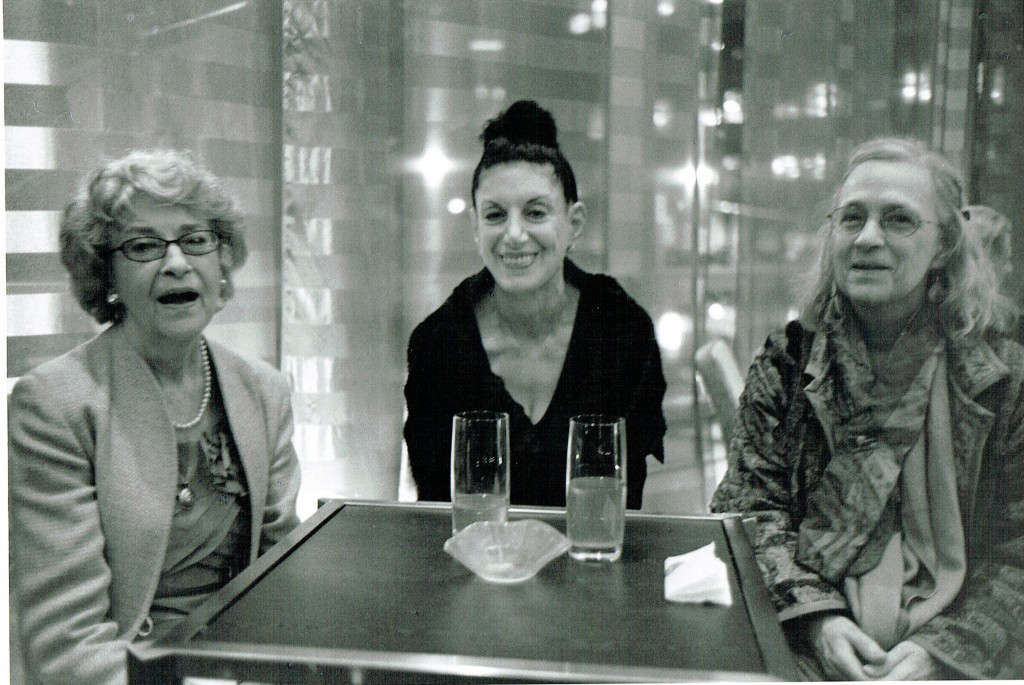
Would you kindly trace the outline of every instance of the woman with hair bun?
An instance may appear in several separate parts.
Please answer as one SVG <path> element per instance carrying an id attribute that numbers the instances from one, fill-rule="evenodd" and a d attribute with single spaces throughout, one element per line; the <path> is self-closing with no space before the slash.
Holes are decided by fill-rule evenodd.
<path id="1" fill-rule="evenodd" d="M 409 341 L 405 439 L 420 500 L 450 500 L 450 442 L 453 415 L 461 411 L 482 409 L 508 412 L 511 422 L 511 504 L 565 506 L 565 454 L 570 417 L 588 412 L 625 416 L 627 427 L 627 507 L 640 509 L 648 455 L 663 462 L 664 420 L 661 405 L 666 388 L 651 318 L 611 277 L 583 272 L 566 256 L 585 228 L 585 207 L 579 200 L 574 173 L 558 146 L 556 126 L 551 114 L 532 101 L 518 101 L 487 124 L 481 137 L 485 148 L 472 180 L 474 240 L 485 267 L 459 284 L 445 303 L 416 327 Z"/>

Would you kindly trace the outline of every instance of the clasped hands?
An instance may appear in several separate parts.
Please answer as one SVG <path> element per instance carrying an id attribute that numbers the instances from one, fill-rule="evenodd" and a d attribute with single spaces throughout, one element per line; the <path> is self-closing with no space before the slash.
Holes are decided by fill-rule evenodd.
<path id="1" fill-rule="evenodd" d="M 829 615 L 809 621 L 807 636 L 829 678 L 850 681 L 882 680 L 886 681 L 936 679 L 941 677 L 942 667 L 922 646 L 908 640 L 903 641 L 886 651 L 849 618 L 839 615 Z"/>

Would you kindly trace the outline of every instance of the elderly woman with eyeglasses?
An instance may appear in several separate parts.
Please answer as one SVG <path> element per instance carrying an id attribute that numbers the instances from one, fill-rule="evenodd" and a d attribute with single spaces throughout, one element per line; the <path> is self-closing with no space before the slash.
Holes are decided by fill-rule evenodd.
<path id="1" fill-rule="evenodd" d="M 1024 673 L 1024 442 L 1024 349 L 1003 335 L 1013 325 L 1014 307 L 999 294 L 993 265 L 965 235 L 964 194 L 960 175 L 940 156 L 909 140 L 880 138 L 855 148 L 822 234 L 817 276 L 800 318 L 769 338 L 750 368 L 730 449 L 728 470 L 712 501 L 714 512 L 740 512 L 757 518 L 755 552 L 771 597 L 807 679 L 872 680 L 1021 677 Z"/>
<path id="2" fill-rule="evenodd" d="M 61 257 L 80 305 L 107 329 L 87 343 L 27 374 L 17 382 L 9 401 L 12 578 L 28 670 L 39 683 L 114 684 L 126 681 L 126 645 L 184 616 L 298 524 L 294 506 L 300 476 L 293 447 L 290 393 L 285 376 L 265 363 L 245 359 L 202 336 L 206 326 L 233 294 L 231 275 L 247 258 L 240 214 L 217 180 L 185 154 L 172 151 L 135 152 L 95 169 L 65 210 L 60 230 Z"/>

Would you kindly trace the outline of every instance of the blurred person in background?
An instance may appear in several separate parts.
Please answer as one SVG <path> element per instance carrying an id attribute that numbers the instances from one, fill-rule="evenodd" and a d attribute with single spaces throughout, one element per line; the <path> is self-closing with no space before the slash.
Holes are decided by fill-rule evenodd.
<path id="1" fill-rule="evenodd" d="M 991 207 L 984 205 L 970 205 L 964 208 L 968 230 L 979 242 L 984 253 L 988 255 L 1000 280 L 1002 293 L 1014 299 L 1016 294 L 1007 291 L 1007 281 L 1013 270 L 1012 259 L 1012 223 L 1005 215 Z M 1019 342 L 1024 343 L 1024 320 L 1019 318 L 1013 336 Z"/>
<path id="2" fill-rule="evenodd" d="M 65 209 L 60 229 L 61 256 L 79 304 L 100 323 L 112 324 L 91 341 L 33 370 L 17 382 L 9 402 L 12 582 L 28 670 L 34 683 L 119 684 L 126 682 L 126 644 L 164 629 L 225 584 L 296 525 L 295 501 L 300 476 L 291 438 L 293 430 L 289 386 L 284 375 L 263 362 L 245 359 L 203 336 L 204 328 L 233 295 L 232 272 L 243 264 L 247 254 L 239 211 L 214 177 L 185 154 L 173 151 L 138 151 L 97 168 Z"/>
<path id="3" fill-rule="evenodd" d="M 485 268 L 460 283 L 445 303 L 416 327 L 409 340 L 406 396 L 408 412 L 404 433 L 419 500 L 449 501 L 452 415 L 465 410 L 500 410 L 510 415 L 512 504 L 565 506 L 566 452 L 570 417 L 589 412 L 625 417 L 627 441 L 627 507 L 640 509 L 648 456 L 663 462 L 665 424 L 661 406 L 666 387 L 651 318 L 611 277 L 583 272 L 566 256 L 584 231 L 585 209 L 578 196 L 575 176 L 558 145 L 556 125 L 550 113 L 532 101 L 518 101 L 487 124 L 481 137 L 485 147 L 472 181 L 474 239 Z"/>
<path id="4" fill-rule="evenodd" d="M 964 215 L 967 220 L 967 229 L 973 237 L 977 239 L 983 251 L 992 261 L 997 276 L 1001 282 L 1012 273 L 1012 224 L 1006 216 L 991 207 L 984 205 L 969 205 L 964 208 Z"/>
<path id="5" fill-rule="evenodd" d="M 713 512 L 741 512 L 757 518 L 756 557 L 796 658 L 807 679 L 876 680 L 955 678 L 1015 678 L 1024 675 L 1024 444 L 1024 348 L 1004 335 L 1014 319 L 1014 305 L 998 293 L 998 278 L 991 262 L 965 234 L 963 183 L 957 171 L 941 157 L 909 139 L 878 139 L 855 148 L 821 234 L 821 253 L 814 285 L 799 318 L 768 338 L 749 370 L 725 476 L 712 500 Z"/>

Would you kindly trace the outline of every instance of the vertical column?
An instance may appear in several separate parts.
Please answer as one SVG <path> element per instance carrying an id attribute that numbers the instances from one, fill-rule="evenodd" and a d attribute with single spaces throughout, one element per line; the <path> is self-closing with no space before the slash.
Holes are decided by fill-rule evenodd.
<path id="1" fill-rule="evenodd" d="M 932 145 L 952 163 L 967 173 L 965 157 L 968 97 L 972 87 L 970 63 L 973 14 L 973 0 L 940 0 L 939 4 L 936 52 L 935 57 L 936 83 L 934 90 L 936 115 L 933 120 Z"/>
<path id="2" fill-rule="evenodd" d="M 655 291 L 657 264 L 653 241 L 651 199 L 651 161 L 648 157 L 648 142 L 651 126 L 651 87 L 655 79 L 651 35 L 649 3 L 628 0 L 610 3 L 609 30 L 610 35 L 607 134 L 609 168 L 607 194 L 608 219 L 605 269 L 612 275 L 622 280 L 635 296 L 649 306 Z"/>
<path id="3" fill-rule="evenodd" d="M 387 38 L 394 27 L 389 3 L 331 2 L 324 0 L 289 0 L 285 5 L 283 174 L 284 178 L 282 362 L 293 382 L 296 426 L 295 441 L 303 469 L 303 488 L 299 500 L 300 515 L 310 514 L 321 496 L 387 499 L 396 497 L 401 432 L 400 347 L 395 324 L 400 300 L 399 243 L 392 211 L 389 160 L 391 64 Z"/>

